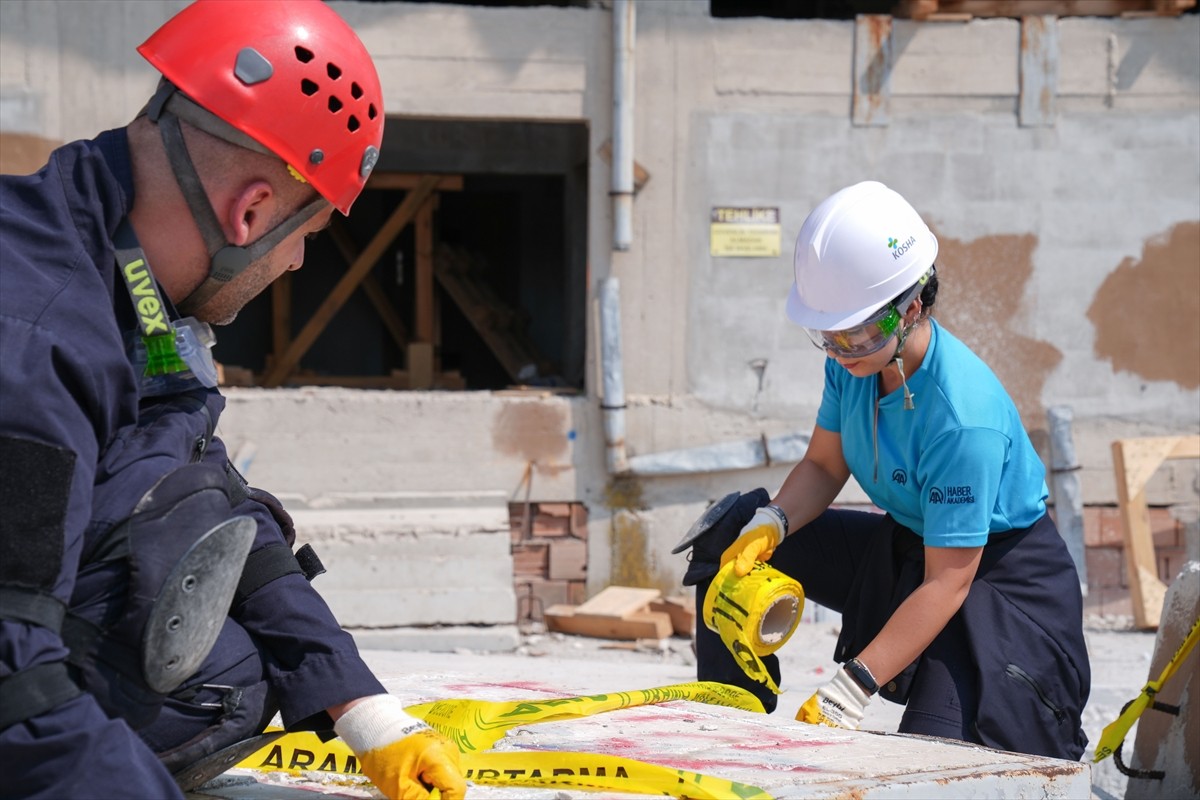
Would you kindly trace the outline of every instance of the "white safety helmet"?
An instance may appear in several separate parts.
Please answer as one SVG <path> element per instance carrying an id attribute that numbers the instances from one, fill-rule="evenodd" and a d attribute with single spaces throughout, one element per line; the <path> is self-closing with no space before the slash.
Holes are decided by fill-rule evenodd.
<path id="1" fill-rule="evenodd" d="M 899 194 L 877 181 L 866 181 L 842 189 L 820 203 L 807 217 L 798 235 L 794 259 L 794 282 L 785 307 L 790 320 L 812 331 L 842 331 L 859 325 L 923 278 L 935 262 L 939 242 L 910 204 Z"/>

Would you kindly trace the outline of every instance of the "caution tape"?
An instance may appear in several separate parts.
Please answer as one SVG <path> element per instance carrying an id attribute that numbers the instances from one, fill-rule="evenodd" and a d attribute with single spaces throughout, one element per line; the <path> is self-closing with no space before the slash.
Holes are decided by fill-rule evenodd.
<path id="1" fill-rule="evenodd" d="M 467 699 L 450 699 L 406 707 L 408 713 L 425 721 L 457 744 L 462 753 L 487 750 L 510 729 L 517 726 L 578 718 L 614 710 L 681 700 L 688 700 L 761 713 L 765 712 L 760 700 L 746 690 L 721 683 L 704 681 L 677 684 L 643 690 L 540 700 L 497 702 Z"/>
<path id="2" fill-rule="evenodd" d="M 1153 701 L 1155 696 L 1187 657 L 1190 652 L 1200 639 L 1200 616 L 1193 623 L 1187 636 L 1160 674 L 1158 679 L 1146 683 L 1137 697 L 1128 704 L 1116 720 L 1105 727 L 1102 732 L 1093 759 L 1094 763 L 1101 761 L 1119 750 L 1130 729 L 1140 716 Z"/>
<path id="3" fill-rule="evenodd" d="M 728 800 L 733 797 L 748 800 L 771 800 L 771 795 L 758 787 L 698 773 L 625 758 L 590 753 L 551 751 L 465 753 L 460 758 L 465 779 L 475 784 L 514 787 L 565 787 L 585 790 L 651 794 L 698 800 Z M 357 758 L 341 739 L 323 740 L 313 732 L 287 734 L 243 760 L 236 766 L 259 771 L 281 771 L 294 773 L 317 772 L 347 777 L 347 781 L 363 774 Z"/>
<path id="4" fill-rule="evenodd" d="M 733 571 L 735 561 L 729 561 L 715 576 L 704 598 L 702 616 L 705 625 L 718 634 L 747 676 L 766 685 L 777 694 L 781 692 L 760 657 L 772 654 L 786 643 L 796 628 L 803 610 L 804 598 L 803 589 L 798 582 L 766 564 L 758 561 L 746 576 L 739 578 Z"/>

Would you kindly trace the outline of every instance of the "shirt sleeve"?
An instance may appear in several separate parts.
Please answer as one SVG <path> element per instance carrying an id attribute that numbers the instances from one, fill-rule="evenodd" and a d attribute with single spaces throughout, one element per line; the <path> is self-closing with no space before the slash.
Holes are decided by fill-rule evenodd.
<path id="1" fill-rule="evenodd" d="M 830 358 L 826 358 L 824 370 L 824 385 L 821 403 L 818 411 L 816 423 L 822 428 L 834 433 L 841 433 L 841 388 L 835 374 L 836 362 Z"/>
<path id="2" fill-rule="evenodd" d="M 941 435 L 922 453 L 918 468 L 918 478 L 922 487 L 921 501 L 924 521 L 923 539 L 928 547 L 976 547 L 986 545 L 992 517 L 997 503 L 1001 478 L 1010 447 L 1007 437 L 995 430 L 986 428 L 959 428 Z"/>

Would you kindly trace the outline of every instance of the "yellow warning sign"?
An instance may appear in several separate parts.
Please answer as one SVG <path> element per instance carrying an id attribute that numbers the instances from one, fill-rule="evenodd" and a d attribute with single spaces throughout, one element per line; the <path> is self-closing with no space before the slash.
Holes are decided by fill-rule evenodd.
<path id="1" fill-rule="evenodd" d="M 781 253 L 781 230 L 779 209 L 774 207 L 713 207 L 710 221 L 710 255 L 714 257 L 778 257 Z"/>

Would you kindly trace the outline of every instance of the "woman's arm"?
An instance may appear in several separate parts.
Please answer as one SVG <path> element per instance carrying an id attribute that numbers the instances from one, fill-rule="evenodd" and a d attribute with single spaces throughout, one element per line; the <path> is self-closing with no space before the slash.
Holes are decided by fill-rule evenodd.
<path id="1" fill-rule="evenodd" d="M 827 509 L 847 482 L 850 472 L 843 455 L 840 435 L 815 425 L 804 457 L 788 475 L 773 502 L 781 508 L 787 516 L 790 534 L 806 525 Z"/>
<path id="2" fill-rule="evenodd" d="M 924 651 L 959 609 L 967 596 L 981 559 L 983 547 L 963 548 L 925 547 L 925 576 L 923 582 L 896 610 L 879 634 L 857 657 L 867 667 L 880 685 L 886 684 Z"/>

